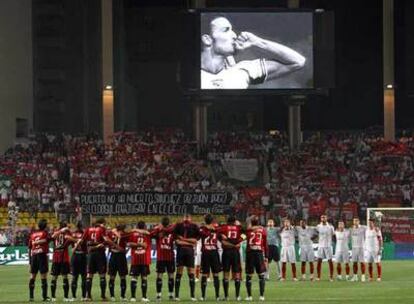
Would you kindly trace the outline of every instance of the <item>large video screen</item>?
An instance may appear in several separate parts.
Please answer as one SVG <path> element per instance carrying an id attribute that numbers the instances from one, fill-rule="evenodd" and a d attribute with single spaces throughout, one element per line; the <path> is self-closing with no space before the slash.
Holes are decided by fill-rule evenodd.
<path id="1" fill-rule="evenodd" d="M 201 51 L 200 59 L 201 69 L 200 88 L 209 90 L 230 89 L 300 89 L 313 88 L 313 12 L 200 12 L 200 29 Z"/>

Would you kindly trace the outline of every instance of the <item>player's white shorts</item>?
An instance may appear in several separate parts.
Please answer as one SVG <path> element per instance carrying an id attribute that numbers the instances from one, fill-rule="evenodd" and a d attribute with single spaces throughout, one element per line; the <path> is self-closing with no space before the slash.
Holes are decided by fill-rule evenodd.
<path id="1" fill-rule="evenodd" d="M 381 261 L 381 255 L 378 255 L 377 252 L 367 251 L 365 251 L 365 262 L 368 263 L 380 263 Z"/>
<path id="2" fill-rule="evenodd" d="M 339 251 L 336 251 L 335 253 L 335 257 L 336 263 L 349 263 L 350 259 L 349 250 L 343 250 Z"/>
<path id="3" fill-rule="evenodd" d="M 312 262 L 315 260 L 314 251 L 313 247 L 311 246 L 302 246 L 304 247 L 300 247 L 300 258 L 301 262 Z"/>
<path id="4" fill-rule="evenodd" d="M 295 263 L 296 261 L 296 257 L 295 250 L 294 246 L 290 246 L 288 247 L 282 247 L 280 257 L 281 255 L 281 262 L 286 263 Z"/>
<path id="5" fill-rule="evenodd" d="M 364 253 L 364 249 L 361 247 L 354 247 L 356 248 L 352 248 L 352 261 L 355 262 L 361 262 L 361 263 L 365 261 Z"/>
<path id="6" fill-rule="evenodd" d="M 333 255 L 333 252 L 332 247 L 319 247 L 317 252 L 318 258 L 323 259 L 328 259 L 328 260 L 332 259 Z"/>

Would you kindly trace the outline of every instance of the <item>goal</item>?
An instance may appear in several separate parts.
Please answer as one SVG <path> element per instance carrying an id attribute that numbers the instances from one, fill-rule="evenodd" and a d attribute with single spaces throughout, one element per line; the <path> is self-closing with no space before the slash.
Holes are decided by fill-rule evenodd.
<path id="1" fill-rule="evenodd" d="M 385 244 L 386 254 L 390 259 L 414 259 L 414 208 L 367 208 L 367 224 L 370 219 L 374 219 L 381 230 Z"/>

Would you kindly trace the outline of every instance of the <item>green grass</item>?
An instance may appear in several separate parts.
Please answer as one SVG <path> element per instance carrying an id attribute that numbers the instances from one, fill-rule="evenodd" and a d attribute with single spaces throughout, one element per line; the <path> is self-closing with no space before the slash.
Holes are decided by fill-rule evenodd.
<path id="1" fill-rule="evenodd" d="M 385 261 L 383 265 L 383 282 L 329 282 L 326 275 L 327 273 L 326 264 L 323 272 L 324 278 L 319 282 L 295 282 L 291 281 L 279 282 L 275 280 L 274 263 L 272 269 L 272 279 L 267 282 L 265 295 L 267 303 L 389 303 L 414 303 L 414 261 Z M 29 275 L 27 266 L 0 266 L 0 303 L 23 303 L 28 301 L 28 281 Z M 185 274 L 181 286 L 181 302 L 189 302 L 189 292 L 188 281 Z M 149 277 L 149 297 L 155 303 L 155 278 L 154 271 Z M 38 303 L 41 299 L 40 282 L 39 278 L 36 284 L 35 298 Z M 94 298 L 99 300 L 99 283 L 95 278 L 93 289 Z M 256 279 L 253 283 L 253 297 L 256 303 L 258 299 L 258 283 Z M 59 279 L 57 295 L 58 301 L 62 301 L 62 288 L 61 279 Z M 168 302 L 167 297 L 167 284 L 165 276 L 163 288 L 164 302 Z M 209 282 L 208 291 L 208 299 L 213 300 L 213 285 Z M 230 296 L 234 298 L 234 283 L 230 284 Z M 119 282 L 117 277 L 116 286 L 116 296 L 119 297 Z M 244 283 L 243 283 L 241 293 L 243 300 L 246 295 Z M 200 297 L 200 283 L 197 283 L 196 296 Z M 140 282 L 137 289 L 137 296 L 140 300 Z M 129 295 L 129 279 L 128 281 L 127 295 Z M 100 300 L 95 303 L 102 303 Z M 79 286 L 78 295 L 80 290 Z"/>

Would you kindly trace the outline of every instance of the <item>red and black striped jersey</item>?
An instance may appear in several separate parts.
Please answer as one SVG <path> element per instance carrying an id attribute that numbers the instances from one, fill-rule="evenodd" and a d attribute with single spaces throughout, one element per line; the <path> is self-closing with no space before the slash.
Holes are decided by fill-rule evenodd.
<path id="1" fill-rule="evenodd" d="M 196 224 L 189 222 L 183 222 L 176 224 L 174 230 L 174 235 L 175 239 L 179 239 L 181 237 L 189 239 L 199 239 L 200 235 L 199 234 L 199 228 Z M 189 247 L 193 248 L 193 246 L 187 245 L 181 245 L 177 244 L 177 247 Z"/>
<path id="2" fill-rule="evenodd" d="M 87 253 L 87 246 L 85 241 L 81 241 L 81 242 L 76 248 L 74 251 L 77 253 Z M 83 230 L 76 230 L 76 231 L 72 233 L 72 237 L 78 240 L 80 240 L 83 238 L 84 232 Z"/>
<path id="3" fill-rule="evenodd" d="M 209 229 L 208 227 L 204 226 L 200 228 L 201 244 L 201 250 L 202 252 L 218 250 L 218 246 L 217 242 L 219 237 L 219 235 L 215 229 Z"/>
<path id="4" fill-rule="evenodd" d="M 220 234 L 222 239 L 234 245 L 236 245 L 242 242 L 243 240 L 241 237 L 242 232 L 242 228 L 240 225 L 236 225 L 227 224 L 220 226 L 218 230 Z M 223 249 L 230 249 L 224 243 L 223 245 Z"/>
<path id="5" fill-rule="evenodd" d="M 267 241 L 267 235 L 266 230 L 263 226 L 259 226 L 257 227 L 249 228 L 247 231 L 246 235 L 247 239 L 247 246 L 246 250 L 249 251 L 262 251 L 265 255 L 267 257 L 268 250 Z"/>
<path id="6" fill-rule="evenodd" d="M 113 243 L 118 245 L 121 249 L 121 251 L 119 248 L 111 246 L 110 249 L 111 252 L 121 252 L 126 253 L 127 249 L 127 241 L 128 243 L 130 237 L 130 233 L 127 233 L 123 231 L 108 231 L 107 235 L 109 238 Z"/>
<path id="7" fill-rule="evenodd" d="M 50 234 L 46 231 L 42 230 L 39 230 L 32 233 L 31 234 L 29 238 L 28 248 L 30 249 L 30 255 L 33 256 L 37 254 L 44 253 L 48 254 L 49 250 L 49 242 L 51 238 Z M 34 242 L 38 241 L 42 241 L 40 240 L 45 240 L 45 242 L 41 244 L 34 244 Z"/>
<path id="8" fill-rule="evenodd" d="M 128 242 L 130 242 L 140 244 L 146 244 L 146 248 L 131 248 L 131 265 L 150 265 L 151 261 L 151 239 L 150 235 L 143 234 L 138 232 L 131 232 L 130 235 Z"/>
<path id="9" fill-rule="evenodd" d="M 156 239 L 157 257 L 157 261 L 173 261 L 174 259 L 174 238 L 173 233 L 168 230 L 169 229 L 164 230 L 164 229 L 155 228 L 151 233 L 151 236 Z"/>
<path id="10" fill-rule="evenodd" d="M 97 227 L 91 227 L 87 228 L 83 236 L 83 239 L 86 243 L 88 247 L 93 246 L 95 246 L 101 244 L 105 244 L 105 238 L 107 234 L 106 229 L 103 227 L 99 226 Z M 100 250 L 105 251 L 105 247 L 104 247 L 97 249 Z"/>
<path id="11" fill-rule="evenodd" d="M 70 231 L 68 230 L 64 232 L 63 232 L 56 236 L 53 240 L 53 263 L 68 263 L 70 262 L 69 253 L 69 247 L 72 243 L 72 241 L 68 239 L 67 238 L 67 237 L 72 235 Z"/>

